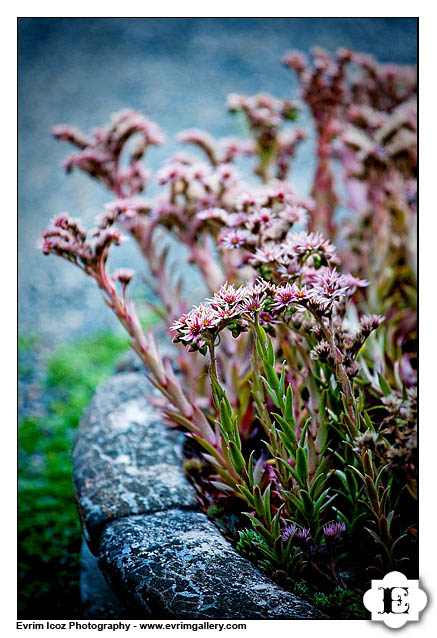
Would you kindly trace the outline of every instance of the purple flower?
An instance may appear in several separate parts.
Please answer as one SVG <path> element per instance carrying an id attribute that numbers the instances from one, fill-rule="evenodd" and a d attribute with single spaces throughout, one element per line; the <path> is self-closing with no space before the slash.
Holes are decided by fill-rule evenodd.
<path id="1" fill-rule="evenodd" d="M 336 539 L 340 538 L 341 534 L 346 530 L 346 526 L 344 522 L 334 522 L 328 524 L 323 527 L 323 532 L 326 538 L 332 539 Z"/>
<path id="2" fill-rule="evenodd" d="M 281 530 L 281 537 L 284 542 L 288 541 L 291 538 L 293 538 L 296 532 L 297 528 L 295 524 L 292 524 L 292 525 L 285 528 Z"/>
<path id="3" fill-rule="evenodd" d="M 302 545 L 311 541 L 310 532 L 310 530 L 305 528 L 298 528 L 295 533 L 294 537 L 296 541 L 299 541 Z"/>

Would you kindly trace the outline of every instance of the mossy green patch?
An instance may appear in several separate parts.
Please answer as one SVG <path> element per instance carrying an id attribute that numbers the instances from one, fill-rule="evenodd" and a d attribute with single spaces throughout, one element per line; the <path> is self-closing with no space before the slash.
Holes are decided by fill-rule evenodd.
<path id="1" fill-rule="evenodd" d="M 81 534 L 71 481 L 71 454 L 74 432 L 83 411 L 98 384 L 110 375 L 117 359 L 128 346 L 127 338 L 111 334 L 101 334 L 59 348 L 47 361 L 47 371 L 42 390 L 47 396 L 46 417 L 28 415 L 20 421 L 18 434 L 19 450 L 19 517 L 18 528 L 19 538 L 18 561 L 19 593 L 18 614 L 21 619 L 39 618 L 68 619 L 81 618 L 78 581 Z M 20 352 L 27 355 L 39 343 L 35 337 L 22 337 L 19 342 Z M 19 371 L 22 381 L 30 374 L 27 366 L 23 374 Z"/>

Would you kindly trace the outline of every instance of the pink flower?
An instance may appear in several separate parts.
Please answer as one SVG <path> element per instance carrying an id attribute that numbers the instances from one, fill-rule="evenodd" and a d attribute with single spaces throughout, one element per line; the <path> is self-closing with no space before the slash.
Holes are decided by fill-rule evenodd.
<path id="1" fill-rule="evenodd" d="M 215 176 L 217 177 L 218 181 L 221 185 L 225 185 L 228 186 L 236 183 L 238 179 L 238 171 L 233 167 L 227 164 L 223 164 L 218 167 L 215 172 Z"/>
<path id="2" fill-rule="evenodd" d="M 267 297 L 263 286 L 258 285 L 260 284 L 256 284 L 251 287 L 248 286 L 246 289 L 246 296 L 242 301 L 240 305 L 243 311 L 251 313 L 251 314 L 262 310 L 265 301 Z"/>
<path id="3" fill-rule="evenodd" d="M 279 262 L 283 254 L 282 248 L 276 244 L 270 243 L 272 244 L 266 244 L 261 248 L 257 248 L 255 252 L 249 260 L 251 264 L 255 266 L 264 263 L 272 263 Z"/>
<path id="4" fill-rule="evenodd" d="M 302 53 L 298 51 L 295 50 L 288 52 L 283 56 L 282 61 L 284 65 L 292 69 L 298 73 L 300 73 L 305 70 L 308 65 L 308 60 L 306 56 Z"/>
<path id="5" fill-rule="evenodd" d="M 247 223 L 249 228 L 253 229 L 254 226 L 259 225 L 262 229 L 270 227 L 277 218 L 270 208 L 262 207 L 251 214 L 249 218 Z"/>
<path id="6" fill-rule="evenodd" d="M 230 214 L 223 208 L 214 207 L 212 208 L 208 208 L 197 213 L 197 218 L 200 220 L 208 220 L 210 219 L 219 221 L 223 223 L 223 224 L 227 224 L 228 219 Z"/>
<path id="7" fill-rule="evenodd" d="M 255 147 L 254 143 L 250 140 L 245 140 L 237 138 L 224 138 L 220 143 L 222 150 L 222 160 L 225 162 L 229 162 L 233 160 L 236 156 L 240 155 L 244 155 L 246 156 L 255 154 Z"/>
<path id="8" fill-rule="evenodd" d="M 243 300 L 247 293 L 247 286 L 241 286 L 237 289 L 231 284 L 226 283 L 215 293 L 213 298 L 208 300 L 215 307 L 217 307 L 213 304 L 220 305 L 226 304 L 230 306 L 238 303 Z"/>
<path id="9" fill-rule="evenodd" d="M 167 164 L 160 169 L 156 174 L 156 179 L 160 185 L 164 185 L 168 183 L 174 183 L 181 180 L 186 178 L 188 173 L 188 169 L 186 165 L 178 161 L 170 160 Z"/>
<path id="10" fill-rule="evenodd" d="M 227 96 L 227 106 L 228 110 L 233 111 L 235 111 L 239 109 L 244 105 L 245 105 L 246 100 L 245 96 L 240 95 L 233 93 L 232 93 Z"/>
<path id="11" fill-rule="evenodd" d="M 296 206 L 286 205 L 283 210 L 279 212 L 279 217 L 291 225 L 296 224 L 302 224 L 306 223 L 308 217 L 308 213 L 306 209 L 300 206 Z"/>
<path id="12" fill-rule="evenodd" d="M 273 299 L 275 303 L 272 306 L 272 310 L 281 311 L 289 307 L 294 302 L 301 304 L 305 303 L 309 297 L 306 287 L 300 288 L 295 284 L 286 283 L 285 285 L 277 287 Z"/>
<path id="13" fill-rule="evenodd" d="M 115 281 L 120 281 L 121 284 L 127 285 L 131 280 L 134 275 L 135 274 L 133 270 L 125 268 L 121 268 L 112 273 L 112 279 Z"/>
<path id="14" fill-rule="evenodd" d="M 219 319 L 218 315 L 209 304 L 202 304 L 197 307 L 195 307 L 188 313 L 184 315 L 174 322 L 170 329 L 176 333 L 174 340 L 176 342 L 180 341 L 186 344 L 194 344 L 201 349 L 205 344 L 206 333 L 216 325 Z"/>
<path id="15" fill-rule="evenodd" d="M 348 287 L 344 285 L 344 276 L 337 273 L 336 269 L 332 270 L 326 267 L 315 271 L 312 277 L 313 289 L 316 295 L 324 297 L 331 302 L 334 302 L 343 298 L 346 294 L 348 290 Z"/>
<path id="16" fill-rule="evenodd" d="M 193 128 L 181 132 L 177 135 L 176 139 L 180 142 L 185 143 L 190 143 L 197 144 L 203 146 L 214 147 L 214 140 L 210 134 L 200 129 Z"/>
<path id="17" fill-rule="evenodd" d="M 250 232 L 246 230 L 236 229 L 226 230 L 221 233 L 218 240 L 220 244 L 224 247 L 228 249 L 235 249 L 245 245 L 252 236 Z"/>
<path id="18" fill-rule="evenodd" d="M 337 263 L 338 259 L 336 255 L 336 249 L 330 242 L 317 232 L 309 233 L 303 231 L 299 233 L 293 233 L 288 237 L 286 245 L 286 250 L 290 256 L 297 255 L 303 261 L 308 262 L 308 257 L 313 257 L 312 262 L 314 262 L 314 256 L 318 257 L 319 263 L 315 265 L 331 263 Z"/>
<path id="19" fill-rule="evenodd" d="M 197 162 L 190 167 L 187 174 L 189 179 L 194 179 L 192 180 L 198 181 L 202 183 L 209 174 L 209 167 L 205 164 L 201 162 Z"/>

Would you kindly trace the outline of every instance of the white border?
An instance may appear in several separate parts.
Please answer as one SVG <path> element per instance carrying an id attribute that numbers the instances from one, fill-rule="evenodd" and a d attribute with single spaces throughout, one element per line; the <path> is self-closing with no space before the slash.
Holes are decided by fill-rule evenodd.
<path id="1" fill-rule="evenodd" d="M 222 17 L 232 16 L 251 17 L 281 17 L 292 11 L 296 17 L 308 17 L 308 6 L 272 1 L 265 5 L 251 1 L 222 0 L 219 4 L 191 2 L 165 4 L 166 15 L 143 2 L 104 3 L 105 16 L 99 16 L 97 3 L 90 9 L 90 2 L 78 1 L 73 5 L 50 2 L 19 2 L 10 10 L 3 8 L 1 25 L 2 97 L 2 135 L 3 151 L 0 157 L 3 192 L 3 249 L 0 253 L 2 280 L 3 373 L 1 386 L 4 399 L 2 407 L 3 462 L 1 466 L 3 486 L 9 488 L 2 502 L 3 517 L 2 538 L 3 585 L 2 600 L 5 604 L 0 622 L 8 634 L 15 629 L 16 613 L 16 562 L 14 549 L 16 545 L 15 514 L 16 508 L 15 476 L 16 440 L 16 383 L 13 372 L 16 368 L 16 350 L 14 336 L 16 332 L 16 215 L 16 17 L 23 16 L 50 17 L 72 17 L 139 16 L 146 8 L 149 17 L 180 17 L 181 9 L 187 16 Z M 437 479 L 433 472 L 436 463 L 437 443 L 434 399 L 437 395 L 437 379 L 435 357 L 437 297 L 435 293 L 437 266 L 437 222 L 435 200 L 431 201 L 431 189 L 436 182 L 435 137 L 437 110 L 435 65 L 437 57 L 434 45 L 437 37 L 435 15 L 430 2 L 388 3 L 369 1 L 364 4 L 345 2 L 311 2 L 312 16 L 329 17 L 343 16 L 362 17 L 363 8 L 372 17 L 411 17 L 413 13 L 420 16 L 420 157 L 421 161 L 420 184 L 420 358 L 420 520 L 421 526 L 420 549 L 420 584 L 429 594 L 429 606 L 419 623 L 408 623 L 402 632 L 431 630 L 434 613 L 431 588 L 435 579 L 434 560 L 436 542 L 436 495 Z M 278 636 L 289 636 L 305 627 L 306 632 L 338 637 L 354 635 L 360 637 L 374 631 L 388 631 L 380 624 L 367 621 L 294 621 L 246 621 L 251 635 L 273 630 Z M 93 631 L 86 634 L 104 635 L 115 633 Z"/>

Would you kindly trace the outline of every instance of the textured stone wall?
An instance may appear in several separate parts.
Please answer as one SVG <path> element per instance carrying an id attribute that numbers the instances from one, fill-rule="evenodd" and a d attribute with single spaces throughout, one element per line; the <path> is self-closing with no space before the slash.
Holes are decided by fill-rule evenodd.
<path id="1" fill-rule="evenodd" d="M 121 604 L 116 613 L 138 618 L 217 619 L 271 618 L 312 619 L 324 617 L 319 611 L 276 585 L 236 551 L 215 526 L 196 505 L 195 490 L 187 480 L 182 469 L 182 434 L 161 423 L 159 411 L 149 402 L 155 391 L 141 373 L 125 372 L 117 375 L 99 388 L 81 422 L 74 451 L 74 482 L 85 535 L 105 577 Z M 94 613 L 99 613 L 87 588 L 89 581 L 82 580 L 83 600 Z M 102 614 L 114 614 L 114 606 L 102 599 L 99 603 Z M 90 558 L 84 550 L 83 565 L 90 570 Z"/>

